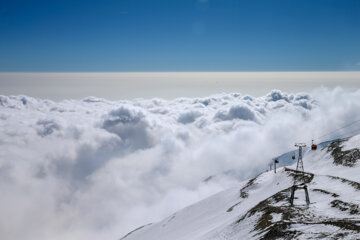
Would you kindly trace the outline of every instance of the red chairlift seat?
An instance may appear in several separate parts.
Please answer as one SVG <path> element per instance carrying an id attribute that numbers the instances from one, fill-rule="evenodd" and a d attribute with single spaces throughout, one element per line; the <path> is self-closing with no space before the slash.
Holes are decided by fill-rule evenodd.
<path id="1" fill-rule="evenodd" d="M 312 149 L 313 150 L 317 150 L 317 146 L 318 145 L 314 144 L 314 140 L 312 140 L 311 150 Z"/>

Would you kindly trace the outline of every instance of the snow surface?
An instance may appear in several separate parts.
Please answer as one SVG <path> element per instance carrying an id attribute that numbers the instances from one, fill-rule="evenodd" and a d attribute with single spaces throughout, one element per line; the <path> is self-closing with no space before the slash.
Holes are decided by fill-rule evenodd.
<path id="1" fill-rule="evenodd" d="M 283 167 L 278 170 L 276 175 L 273 171 L 264 172 L 257 177 L 249 187 L 245 187 L 248 197 L 240 198 L 240 189 L 243 189 L 246 183 L 239 184 L 239 186 L 228 189 L 184 209 L 157 223 L 148 226 L 136 231 L 124 238 L 124 240 L 164 240 L 168 239 L 177 240 L 193 239 L 191 240 L 259 239 L 264 233 L 253 231 L 260 214 L 247 217 L 239 223 L 236 222 L 251 209 L 262 201 L 279 192 L 292 186 L 294 180 L 287 174 L 287 170 Z M 302 233 L 295 239 L 313 239 L 319 236 L 331 236 L 338 239 L 336 234 L 343 233 L 342 239 L 360 239 L 360 211 L 354 214 L 331 206 L 333 200 L 360 206 L 360 190 L 345 180 L 360 182 L 360 166 L 359 162 L 353 167 L 334 165 L 331 153 L 325 148 L 321 150 L 305 152 L 304 160 L 305 171 L 314 174 L 314 178 L 308 185 L 311 204 L 307 208 L 305 202 L 305 195 L 303 190 L 296 190 L 294 205 L 299 207 L 307 220 L 309 224 L 292 224 L 289 231 L 298 231 Z M 320 222 L 335 219 L 357 221 L 358 231 L 352 231 L 328 224 L 324 224 Z M 349 149 L 360 148 L 359 135 L 352 138 L 344 144 Z M 272 213 L 272 222 L 282 222 L 282 215 L 277 213 Z M 288 206 L 287 198 L 286 201 L 273 202 L 273 206 Z M 296 165 L 288 167 L 294 169 Z"/>
<path id="2" fill-rule="evenodd" d="M 344 151 L 349 150 L 356 148 L 360 145 L 360 135 L 355 135 L 357 136 L 352 137 L 347 141 L 343 144 L 342 150 Z"/>

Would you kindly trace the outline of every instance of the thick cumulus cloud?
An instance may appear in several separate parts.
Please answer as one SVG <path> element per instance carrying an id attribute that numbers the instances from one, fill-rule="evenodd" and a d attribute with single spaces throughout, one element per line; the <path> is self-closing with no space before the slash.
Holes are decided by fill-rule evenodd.
<path id="1" fill-rule="evenodd" d="M 158 99 L 123 101 L 111 101 L 90 97 L 80 101 L 70 100 L 55 102 L 23 96 L 0 96 L 0 239 L 117 239 L 134 228 L 160 219 L 185 206 L 237 183 L 266 169 L 271 158 L 293 149 L 293 142 L 304 141 L 308 143 L 315 137 L 320 141 L 348 134 L 347 130 L 321 138 L 325 134 L 360 117 L 360 92 L 347 92 L 341 89 L 328 90 L 319 89 L 310 94 L 302 93 L 290 94 L 275 90 L 265 96 L 257 98 L 239 94 L 223 94 L 202 98 L 181 98 L 170 101 Z"/>
<path id="2" fill-rule="evenodd" d="M 222 121 L 223 120 L 230 120 L 239 119 L 252 121 L 256 121 L 256 117 L 254 112 L 253 112 L 249 106 L 241 105 L 236 105 L 231 107 L 230 108 L 230 109 L 224 111 L 220 111 L 216 113 L 215 118 L 216 118 Z"/>
<path id="3" fill-rule="evenodd" d="M 145 116 L 142 112 L 129 109 L 121 106 L 120 108 L 113 110 L 107 115 L 106 115 L 102 125 L 102 128 L 109 132 L 117 135 L 123 143 L 125 148 L 132 151 L 143 148 L 147 148 L 151 146 L 151 137 L 148 130 L 149 126 L 146 120 Z"/>

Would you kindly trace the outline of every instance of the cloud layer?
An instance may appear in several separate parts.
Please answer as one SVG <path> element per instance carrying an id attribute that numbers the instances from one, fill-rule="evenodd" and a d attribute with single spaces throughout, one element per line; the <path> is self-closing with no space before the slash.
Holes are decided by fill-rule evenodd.
<path id="1" fill-rule="evenodd" d="M 144 224 L 158 220 L 185 206 L 252 176 L 265 169 L 271 158 L 293 149 L 294 142 L 301 141 L 307 142 L 360 117 L 360 92 L 349 92 L 338 88 L 333 90 L 319 89 L 311 93 L 289 94 L 275 90 L 265 96 L 257 98 L 240 94 L 221 94 L 203 98 L 180 98 L 169 101 L 161 99 L 138 99 L 130 101 L 112 101 L 91 97 L 81 100 L 67 100 L 56 102 L 23 96 L 0 96 L 0 190 L 2 194 L 0 201 L 0 239 L 117 239 L 132 229 Z"/>

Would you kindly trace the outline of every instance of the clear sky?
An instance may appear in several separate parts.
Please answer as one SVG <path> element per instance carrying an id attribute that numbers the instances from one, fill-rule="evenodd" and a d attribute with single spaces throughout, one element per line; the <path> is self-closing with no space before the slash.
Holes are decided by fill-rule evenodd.
<path id="1" fill-rule="evenodd" d="M 360 0 L 353 0 L 310 0 L 252 0 L 246 1 L 234 0 L 118 0 L 91 1 L 73 0 L 35 0 L 31 1 L 11 0 L 0 0 L 0 72 L 135 72 L 208 71 L 353 71 L 360 70 Z"/>

